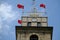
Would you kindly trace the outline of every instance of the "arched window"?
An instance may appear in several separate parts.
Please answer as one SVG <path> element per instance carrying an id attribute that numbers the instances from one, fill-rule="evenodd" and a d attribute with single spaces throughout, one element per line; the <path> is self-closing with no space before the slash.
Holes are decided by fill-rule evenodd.
<path id="1" fill-rule="evenodd" d="M 37 22 L 37 26 L 40 27 L 41 25 L 41 23 L 39 22 Z"/>
<path id="2" fill-rule="evenodd" d="M 38 36 L 36 35 L 31 35 L 30 38 L 30 40 L 38 40 Z"/>
<path id="3" fill-rule="evenodd" d="M 28 21 L 27 26 L 31 26 L 31 22 L 29 22 Z"/>

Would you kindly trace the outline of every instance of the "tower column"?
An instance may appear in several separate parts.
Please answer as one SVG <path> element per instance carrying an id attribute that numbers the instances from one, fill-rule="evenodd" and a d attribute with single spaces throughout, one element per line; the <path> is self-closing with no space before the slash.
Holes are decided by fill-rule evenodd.
<path id="1" fill-rule="evenodd" d="M 19 39 L 21 38 L 19 32 L 17 35 L 17 40 L 21 40 Z"/>

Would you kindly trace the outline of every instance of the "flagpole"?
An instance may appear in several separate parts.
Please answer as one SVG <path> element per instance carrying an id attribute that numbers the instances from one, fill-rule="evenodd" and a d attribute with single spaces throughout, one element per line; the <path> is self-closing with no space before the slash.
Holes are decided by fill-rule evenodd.
<path id="1" fill-rule="evenodd" d="M 22 13 L 21 16 L 23 16 L 24 10 L 24 6 L 20 4 L 17 4 L 17 7 L 22 9 Z M 18 23 L 22 25 L 21 22 L 22 24 L 22 20 L 18 20 Z"/>
<path id="2" fill-rule="evenodd" d="M 40 4 L 40 7 L 43 8 L 43 12 L 45 16 L 46 14 L 46 8 L 45 4 L 41 3 L 43 4 Z"/>
<path id="3" fill-rule="evenodd" d="M 47 14 L 46 9 L 45 7 L 45 14 Z"/>
<path id="4" fill-rule="evenodd" d="M 22 9 L 22 17 L 24 14 L 24 9 Z"/>

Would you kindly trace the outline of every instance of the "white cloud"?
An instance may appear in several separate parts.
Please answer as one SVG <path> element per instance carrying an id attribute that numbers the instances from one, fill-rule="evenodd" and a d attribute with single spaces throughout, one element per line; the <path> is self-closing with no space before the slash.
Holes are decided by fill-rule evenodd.
<path id="1" fill-rule="evenodd" d="M 19 17 L 19 14 L 17 14 L 18 12 L 13 10 L 12 5 L 10 5 L 7 3 L 4 3 L 0 4 L 0 35 L 3 31 L 3 33 L 6 32 L 7 34 L 11 26 L 9 23 L 13 23 L 11 22 L 15 20 Z"/>
<path id="2" fill-rule="evenodd" d="M 0 17 L 4 20 L 9 20 L 10 22 L 11 19 L 15 19 L 16 15 L 17 12 L 16 12 L 12 10 L 12 6 L 6 3 L 2 4 L 0 6 Z"/>
<path id="3" fill-rule="evenodd" d="M 0 28 L 1 30 L 2 22 L 1 17 L 0 19 Z"/>

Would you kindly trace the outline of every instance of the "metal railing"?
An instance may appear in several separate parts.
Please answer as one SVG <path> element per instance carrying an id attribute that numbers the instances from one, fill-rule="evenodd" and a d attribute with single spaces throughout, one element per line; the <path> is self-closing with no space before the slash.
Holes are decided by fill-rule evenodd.
<path id="1" fill-rule="evenodd" d="M 46 12 L 35 12 L 37 13 L 31 12 L 25 12 L 21 14 L 23 15 L 21 16 L 40 16 L 38 17 L 43 16 L 47 16 Z"/>

